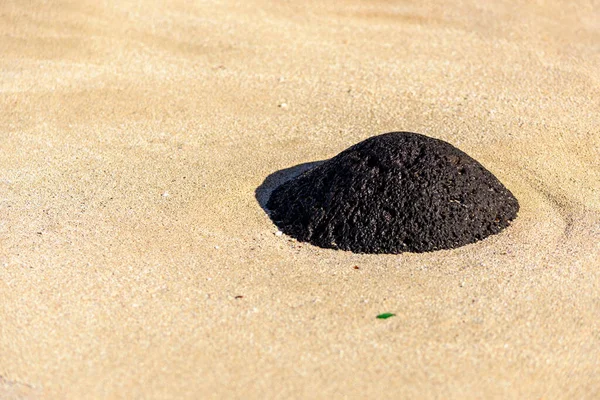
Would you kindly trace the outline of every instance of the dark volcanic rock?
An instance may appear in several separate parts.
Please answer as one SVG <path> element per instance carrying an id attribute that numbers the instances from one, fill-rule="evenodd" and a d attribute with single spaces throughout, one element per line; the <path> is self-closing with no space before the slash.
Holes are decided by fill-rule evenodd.
<path id="1" fill-rule="evenodd" d="M 448 143 L 422 135 L 408 132 L 393 132 L 370 138 L 353 146 L 327 161 L 276 188 L 267 203 L 271 218 L 283 232 L 301 241 L 308 242 L 321 247 L 348 250 L 359 253 L 380 253 L 421 252 L 454 248 L 477 241 L 501 231 L 516 217 L 519 207 L 517 200 L 494 176 L 475 160 Z"/>

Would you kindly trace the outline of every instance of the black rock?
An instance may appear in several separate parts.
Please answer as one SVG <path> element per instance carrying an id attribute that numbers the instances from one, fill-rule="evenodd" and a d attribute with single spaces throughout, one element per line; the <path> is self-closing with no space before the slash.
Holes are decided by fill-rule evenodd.
<path id="1" fill-rule="evenodd" d="M 393 132 L 370 138 L 351 147 L 333 158 L 286 182 L 274 190 L 266 205 L 272 219 L 281 231 L 299 240 L 322 247 L 347 250 L 359 253 L 383 253 L 420 252 L 454 248 L 477 241 L 501 231 L 516 217 L 520 205 L 512 193 L 501 184 L 497 178 L 471 157 L 444 141 L 409 132 Z"/>

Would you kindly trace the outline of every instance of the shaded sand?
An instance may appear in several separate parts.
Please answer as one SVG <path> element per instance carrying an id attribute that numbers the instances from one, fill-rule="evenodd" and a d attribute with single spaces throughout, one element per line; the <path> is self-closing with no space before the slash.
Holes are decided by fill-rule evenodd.
<path id="1" fill-rule="evenodd" d="M 600 8 L 597 2 L 537 1 L 520 2 L 280 1 L 38 1 L 1 1 L 0 7 L 0 398 L 301 398 L 597 398 L 600 394 L 600 41 Z M 369 136 L 395 130 L 413 131 L 446 140 L 481 162 L 515 194 L 522 206 L 516 222 L 500 234 L 459 249 L 424 254 L 360 255 L 301 245 L 279 235 L 254 195 L 269 175 L 296 165 L 326 159 Z M 385 311 L 397 314 L 386 321 L 374 318 Z"/>

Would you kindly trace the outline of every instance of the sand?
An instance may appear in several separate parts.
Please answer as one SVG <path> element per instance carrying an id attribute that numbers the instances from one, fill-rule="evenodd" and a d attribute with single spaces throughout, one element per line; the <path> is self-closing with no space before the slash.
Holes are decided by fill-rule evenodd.
<path id="1" fill-rule="evenodd" d="M 316 1 L 4 1 L 0 8 L 0 398 L 532 398 L 596 398 L 600 396 L 600 60 L 600 5 L 595 1 Z M 504 232 L 463 248 L 423 254 L 363 255 L 317 248 L 282 237 L 256 200 L 256 191 L 272 173 L 304 163 L 323 160 L 370 136 L 396 130 L 414 131 L 448 141 L 482 163 L 514 193 L 521 205 L 518 218 Z M 397 315 L 384 321 L 375 318 L 386 311 Z"/>

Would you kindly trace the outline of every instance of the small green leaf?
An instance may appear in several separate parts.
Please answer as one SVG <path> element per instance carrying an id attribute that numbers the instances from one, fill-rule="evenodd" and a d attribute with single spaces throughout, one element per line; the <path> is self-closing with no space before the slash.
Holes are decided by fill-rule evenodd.
<path id="1" fill-rule="evenodd" d="M 397 314 L 389 313 L 382 313 L 384 314 L 380 314 L 375 318 L 382 319 L 386 319 L 394 316 Z"/>

